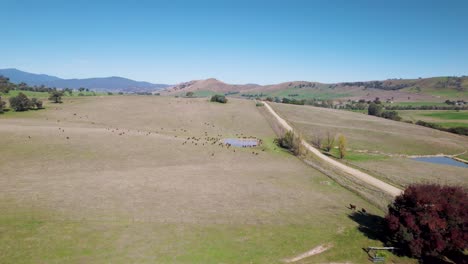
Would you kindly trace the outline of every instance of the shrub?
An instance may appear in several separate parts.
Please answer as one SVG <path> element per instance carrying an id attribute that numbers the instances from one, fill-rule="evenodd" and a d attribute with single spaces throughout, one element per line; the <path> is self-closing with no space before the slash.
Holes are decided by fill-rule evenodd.
<path id="1" fill-rule="evenodd" d="M 394 120 L 396 121 L 400 121 L 402 119 L 398 114 L 398 112 L 394 111 L 384 111 L 381 113 L 381 117 L 388 119 Z"/>
<path id="2" fill-rule="evenodd" d="M 15 111 L 28 111 L 31 106 L 31 102 L 27 96 L 21 92 L 18 95 L 9 99 L 10 105 L 11 108 Z"/>
<path id="3" fill-rule="evenodd" d="M 380 117 L 382 113 L 383 109 L 383 106 L 381 104 L 377 104 L 374 102 L 373 102 L 369 104 L 368 109 L 368 115 L 371 115 Z"/>
<path id="4" fill-rule="evenodd" d="M 63 91 L 52 91 L 51 93 L 50 91 L 49 100 L 52 101 L 54 103 L 62 103 L 62 100 L 61 99 L 63 95 Z"/>
<path id="5" fill-rule="evenodd" d="M 447 130 L 447 131 L 452 133 L 468 136 L 468 128 L 466 127 L 453 127 L 448 129 Z"/>
<path id="6" fill-rule="evenodd" d="M 186 97 L 193 97 L 194 96 L 194 92 L 190 91 L 186 93 Z"/>
<path id="7" fill-rule="evenodd" d="M 424 121 L 420 120 L 418 120 L 415 124 L 422 126 L 428 127 L 430 128 L 442 130 L 442 126 L 441 126 L 438 124 Z"/>
<path id="8" fill-rule="evenodd" d="M 210 101 L 212 102 L 227 103 L 228 100 L 227 99 L 224 95 L 214 95 L 212 96 Z"/>
<path id="9" fill-rule="evenodd" d="M 301 155 L 303 152 L 302 140 L 301 137 L 295 134 L 291 131 L 287 131 L 283 136 L 276 139 L 275 138 L 275 143 L 279 146 L 286 149 L 290 150 L 294 155 Z"/>
<path id="10" fill-rule="evenodd" d="M 256 105 L 258 107 L 264 106 L 265 105 L 261 102 L 257 102 Z"/>
<path id="11" fill-rule="evenodd" d="M 38 98 L 32 98 L 31 101 L 31 108 L 35 108 L 34 107 L 38 109 L 42 109 L 43 105 L 43 102 L 42 101 L 37 99 Z"/>
<path id="12" fill-rule="evenodd" d="M 449 186 L 441 186 L 433 184 L 428 184 L 424 185 L 411 185 L 399 196 L 395 200 L 388 208 L 388 213 L 385 219 L 390 236 L 392 242 L 411 256 L 418 257 L 447 257 L 456 255 L 468 247 L 468 195 L 466 190 L 461 187 Z"/>
<path id="13" fill-rule="evenodd" d="M 4 111 L 4 107 L 5 109 L 6 102 L 2 101 L 1 96 L 0 99 L 0 113 L 3 113 Z"/>

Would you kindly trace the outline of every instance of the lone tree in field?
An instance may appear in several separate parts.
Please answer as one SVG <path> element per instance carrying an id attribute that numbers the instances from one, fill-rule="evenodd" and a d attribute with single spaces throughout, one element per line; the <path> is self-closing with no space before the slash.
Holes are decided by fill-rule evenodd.
<path id="1" fill-rule="evenodd" d="M 316 148 L 321 149 L 323 148 L 322 143 L 323 139 L 321 134 L 315 134 L 313 140 L 313 144 Z"/>
<path id="2" fill-rule="evenodd" d="M 368 111 L 368 115 L 371 115 L 380 117 L 383 111 L 383 106 L 381 104 L 377 104 L 374 102 L 373 102 L 369 104 Z"/>
<path id="3" fill-rule="evenodd" d="M 62 99 L 61 101 L 63 95 L 63 91 L 53 91 L 50 93 L 49 100 L 52 101 L 54 103 L 62 103 Z"/>
<path id="4" fill-rule="evenodd" d="M 346 153 L 346 148 L 347 142 L 345 137 L 343 136 L 345 135 L 340 135 L 338 139 L 338 147 L 339 151 L 340 159 L 343 159 L 345 157 Z"/>
<path id="5" fill-rule="evenodd" d="M 27 96 L 21 92 L 16 96 L 14 97 L 10 97 L 9 101 L 10 103 L 10 107 L 15 111 L 25 111 L 29 110 L 31 106 L 31 102 Z"/>
<path id="6" fill-rule="evenodd" d="M 325 148 L 327 152 L 330 152 L 333 148 L 335 144 L 335 134 L 330 133 L 332 132 L 327 132 L 327 134 L 325 144 Z"/>
<path id="7" fill-rule="evenodd" d="M 212 102 L 227 103 L 227 98 L 223 95 L 214 95 L 212 96 L 210 101 Z"/>
<path id="8" fill-rule="evenodd" d="M 423 185 L 412 185 L 407 188 L 404 193 L 397 197 L 393 203 L 389 205 L 386 220 L 388 231 L 391 236 L 391 241 L 410 255 L 416 257 L 434 257 L 438 258 L 456 256 L 463 252 L 468 246 L 468 195 L 467 190 L 461 187 L 451 186 L 443 186 L 432 184 L 427 184 Z"/>

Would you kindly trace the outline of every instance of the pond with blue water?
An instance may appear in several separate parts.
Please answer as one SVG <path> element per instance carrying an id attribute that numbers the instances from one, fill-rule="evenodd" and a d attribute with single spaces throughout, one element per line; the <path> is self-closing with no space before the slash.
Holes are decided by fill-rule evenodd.
<path id="1" fill-rule="evenodd" d="M 228 139 L 224 139 L 223 142 L 224 144 L 228 144 L 232 146 L 239 147 L 254 147 L 258 145 L 259 143 L 260 142 L 256 139 L 248 138 L 250 139 L 232 138 L 226 138 Z"/>
<path id="2" fill-rule="evenodd" d="M 440 156 L 441 157 L 420 157 L 410 158 L 417 161 L 418 161 L 444 165 L 455 166 L 459 167 L 468 168 L 468 164 L 452 159 L 452 158 Z"/>

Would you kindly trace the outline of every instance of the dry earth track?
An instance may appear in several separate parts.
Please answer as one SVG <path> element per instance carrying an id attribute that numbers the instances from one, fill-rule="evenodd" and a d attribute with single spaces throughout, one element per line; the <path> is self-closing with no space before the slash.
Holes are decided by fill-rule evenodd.
<path id="1" fill-rule="evenodd" d="M 302 145 L 309 151 L 322 160 L 326 162 L 330 165 L 352 176 L 360 179 L 373 186 L 378 188 L 387 193 L 393 196 L 397 196 L 401 194 L 402 190 L 397 188 L 370 175 L 341 163 L 325 155 L 304 140 L 302 140 Z M 264 102 L 265 105 L 269 112 L 271 113 L 284 129 L 294 132 L 294 129 L 281 117 L 274 111 L 268 103 Z"/>

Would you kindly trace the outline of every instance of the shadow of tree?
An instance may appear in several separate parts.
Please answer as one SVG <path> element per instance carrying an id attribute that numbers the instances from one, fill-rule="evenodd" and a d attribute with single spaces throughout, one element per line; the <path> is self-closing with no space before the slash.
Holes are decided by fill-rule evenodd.
<path id="1" fill-rule="evenodd" d="M 359 224 L 358 229 L 361 232 L 370 239 L 374 240 L 378 240 L 386 244 L 389 242 L 387 237 L 385 233 L 385 225 L 384 218 L 380 216 L 369 213 L 364 213 L 360 211 L 351 213 L 347 216 L 354 221 Z"/>
<path id="2" fill-rule="evenodd" d="M 389 241 L 385 231 L 385 220 L 383 217 L 369 213 L 364 212 L 360 211 L 355 211 L 348 215 L 349 218 L 359 224 L 358 230 L 371 240 L 377 240 L 382 242 L 385 246 L 389 246 Z M 362 248 L 363 251 L 367 253 L 370 261 L 372 261 L 372 257 L 374 257 L 374 254 L 370 252 L 367 248 Z"/>

